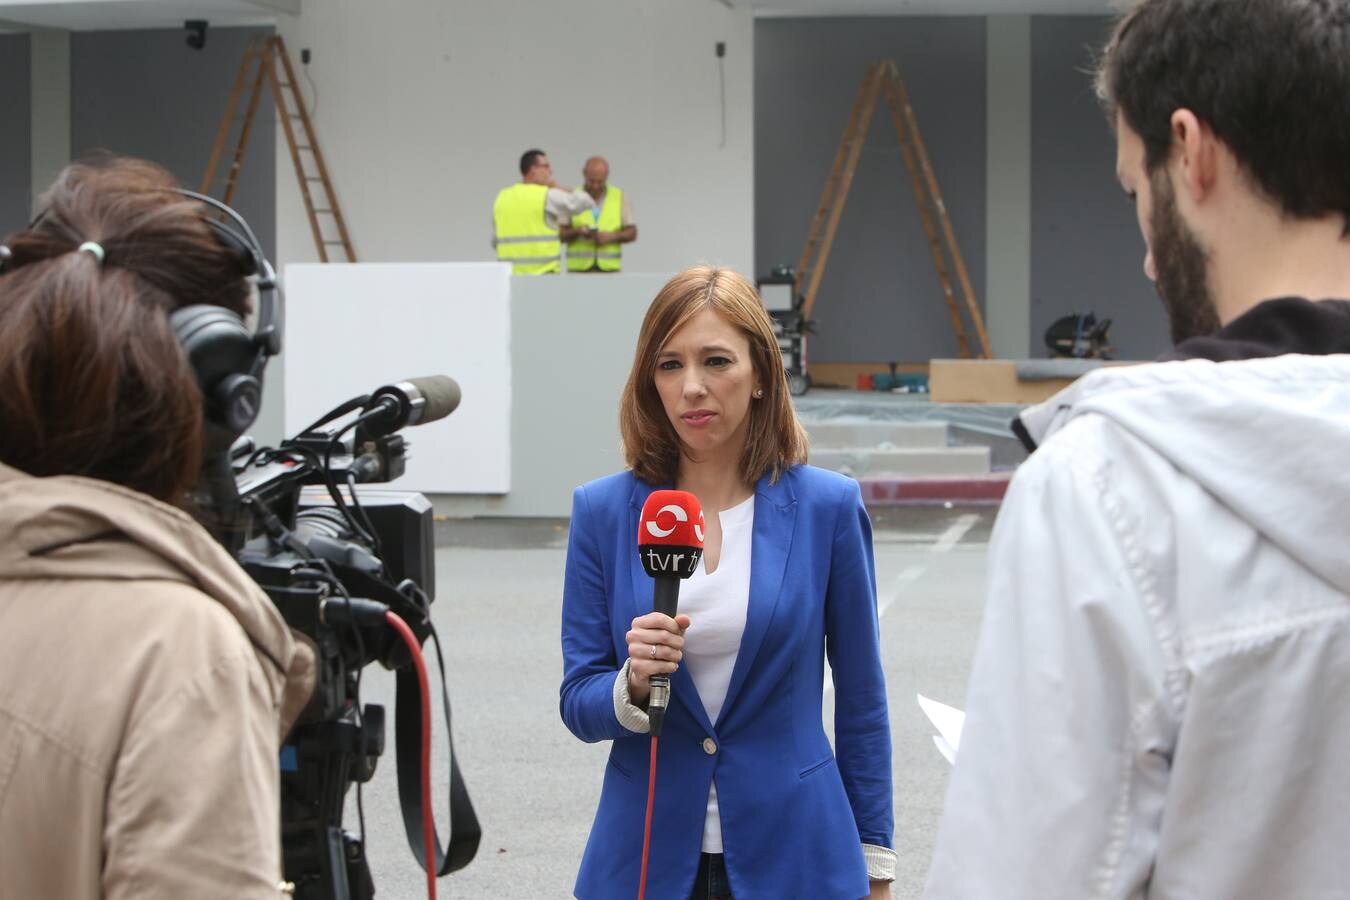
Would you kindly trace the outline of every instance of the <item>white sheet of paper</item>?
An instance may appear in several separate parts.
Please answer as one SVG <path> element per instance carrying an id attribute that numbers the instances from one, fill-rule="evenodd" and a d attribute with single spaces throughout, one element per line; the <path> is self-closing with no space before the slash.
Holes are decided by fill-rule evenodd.
<path id="1" fill-rule="evenodd" d="M 935 745 L 944 758 L 951 764 L 954 764 L 955 758 L 955 751 L 945 739 L 935 734 L 932 738 Z"/>
<path id="2" fill-rule="evenodd" d="M 938 731 L 940 736 L 934 736 L 934 741 L 941 753 L 950 763 L 954 763 L 955 754 L 958 749 L 965 716 L 963 711 L 918 694 L 917 701 L 924 714 Z"/>

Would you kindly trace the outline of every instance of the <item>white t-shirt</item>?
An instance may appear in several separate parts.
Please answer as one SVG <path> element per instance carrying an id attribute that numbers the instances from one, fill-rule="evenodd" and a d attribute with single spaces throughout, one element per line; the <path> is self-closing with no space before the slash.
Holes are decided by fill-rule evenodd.
<path id="1" fill-rule="evenodd" d="M 754 495 L 739 504 L 718 514 L 722 533 L 720 557 L 715 571 L 709 574 L 704 564 L 680 587 L 679 611 L 690 616 L 693 624 L 686 634 L 682 664 L 692 677 L 710 721 L 715 724 L 724 703 L 746 624 L 750 580 L 754 503 Z M 702 850 L 707 853 L 723 853 L 715 780 L 709 795 Z"/>

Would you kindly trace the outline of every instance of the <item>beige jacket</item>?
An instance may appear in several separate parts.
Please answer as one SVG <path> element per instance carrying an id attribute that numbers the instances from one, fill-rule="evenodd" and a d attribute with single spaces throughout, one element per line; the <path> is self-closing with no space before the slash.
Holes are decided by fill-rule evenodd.
<path id="1" fill-rule="evenodd" d="M 290 632 L 269 599 L 191 517 L 143 495 L 101 481 L 72 477 L 36 479 L 0 465 L 0 897 L 30 900 L 142 898 L 276 900 L 280 878 L 278 743 L 313 691 L 313 655 Z"/>

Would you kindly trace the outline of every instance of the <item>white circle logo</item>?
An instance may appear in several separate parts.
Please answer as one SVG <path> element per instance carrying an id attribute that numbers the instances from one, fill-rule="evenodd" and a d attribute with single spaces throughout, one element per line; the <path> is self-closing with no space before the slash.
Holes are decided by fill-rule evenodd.
<path id="1" fill-rule="evenodd" d="M 704 516 L 702 511 L 700 510 L 698 521 L 694 525 L 695 534 L 700 545 L 705 542 L 705 535 L 703 526 L 704 522 Z"/>
<path id="2" fill-rule="evenodd" d="M 653 518 L 645 523 L 647 531 L 655 538 L 666 538 L 675 532 L 675 526 L 665 529 L 660 528 L 655 519 L 664 513 L 670 512 L 677 523 L 683 523 L 689 521 L 686 511 L 678 505 L 671 504 L 662 507 Z"/>

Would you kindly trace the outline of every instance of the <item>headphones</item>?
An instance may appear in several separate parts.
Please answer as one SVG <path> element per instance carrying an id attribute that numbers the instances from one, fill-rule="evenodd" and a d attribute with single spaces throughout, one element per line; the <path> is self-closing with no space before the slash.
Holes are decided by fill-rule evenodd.
<path id="1" fill-rule="evenodd" d="M 238 313 L 214 304 L 195 304 L 172 311 L 168 321 L 195 375 L 203 396 L 204 430 L 204 450 L 207 458 L 223 455 L 256 419 L 261 405 L 262 377 L 268 358 L 280 353 L 282 332 L 276 322 L 277 280 L 274 268 L 265 255 L 258 240 L 246 221 L 231 207 L 208 196 L 180 188 L 173 192 L 206 206 L 202 219 L 221 244 L 236 256 L 246 276 L 255 276 L 258 296 L 258 323 L 251 332 Z M 0 244 L 0 273 L 12 257 L 9 248 Z M 39 223 L 45 213 L 33 219 L 30 229 Z"/>
<path id="2" fill-rule="evenodd" d="M 207 457 L 222 455 L 255 422 L 261 405 L 262 377 L 268 358 L 281 352 L 281 332 L 275 320 L 277 285 L 276 273 L 247 222 L 233 208 L 204 194 L 177 188 L 179 195 L 198 201 L 225 219 L 209 214 L 202 218 L 221 242 L 239 258 L 247 275 L 255 276 L 259 302 L 257 327 L 251 333 L 236 312 L 213 304 L 199 304 L 178 308 L 169 317 L 170 325 L 195 374 L 203 395 L 205 424 L 204 447 Z"/>

